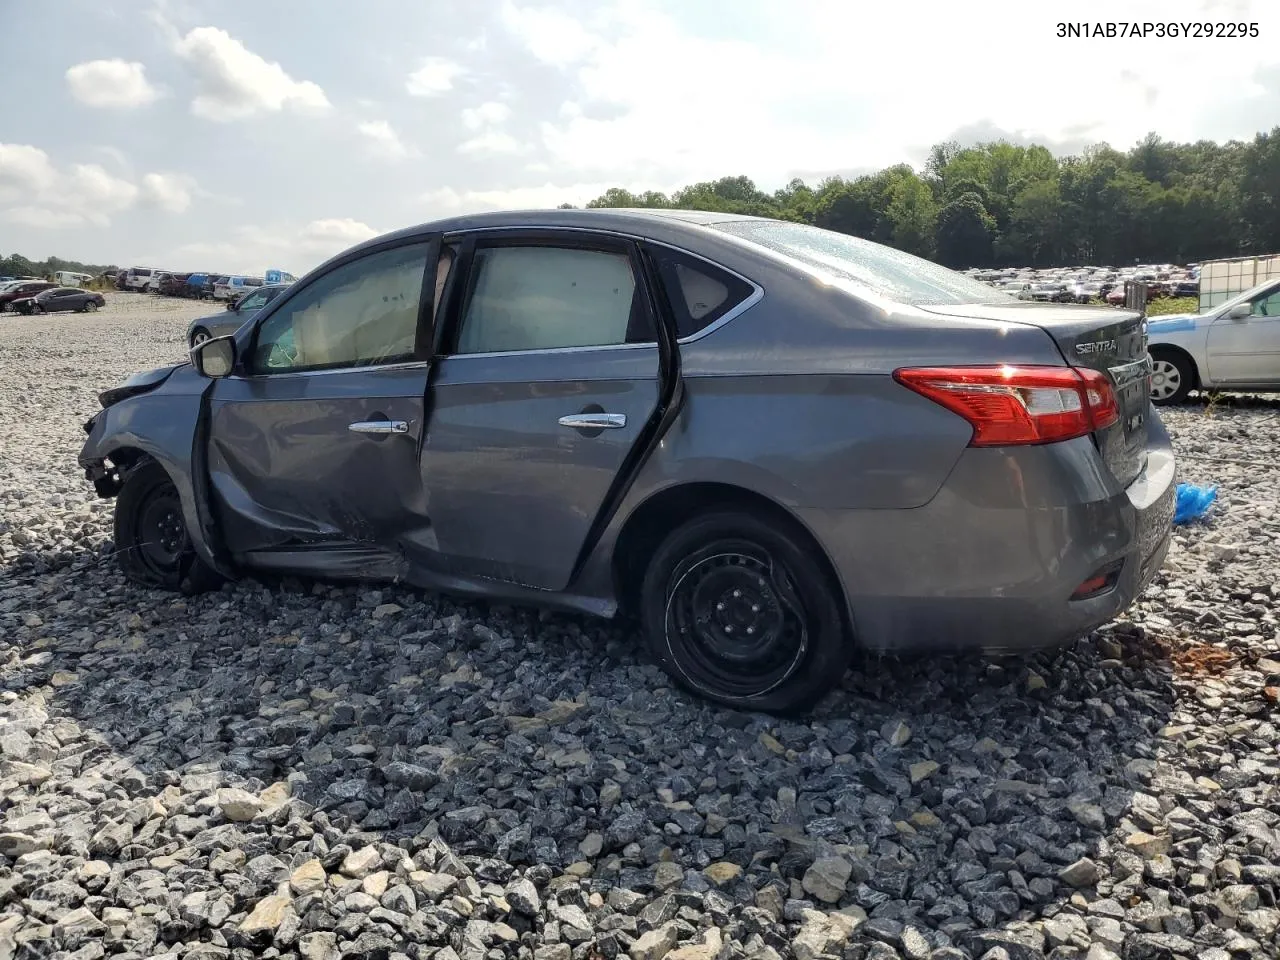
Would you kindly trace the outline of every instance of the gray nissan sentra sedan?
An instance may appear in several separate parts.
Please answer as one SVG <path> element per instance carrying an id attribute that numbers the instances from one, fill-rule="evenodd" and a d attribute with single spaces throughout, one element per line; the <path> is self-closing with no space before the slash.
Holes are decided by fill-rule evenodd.
<path id="1" fill-rule="evenodd" d="M 471 216 L 431 223 L 364 242 L 310 272 L 233 333 L 193 347 L 190 362 L 140 374 L 103 394 L 79 460 L 101 496 L 115 498 L 115 549 L 125 573 L 144 584 L 191 590 L 251 571 L 387 582 L 612 616 L 634 614 L 649 652 L 682 685 L 722 704 L 779 712 L 806 710 L 840 679 L 856 646 L 878 651 L 973 646 L 995 650 L 1052 646 L 1081 635 L 1124 610 L 1152 578 L 1167 550 L 1174 500 L 1174 460 L 1168 435 L 1148 400 L 1150 368 L 1142 317 L 1116 308 L 1026 303 L 916 257 L 849 236 L 777 220 L 685 211 L 563 210 Z"/>

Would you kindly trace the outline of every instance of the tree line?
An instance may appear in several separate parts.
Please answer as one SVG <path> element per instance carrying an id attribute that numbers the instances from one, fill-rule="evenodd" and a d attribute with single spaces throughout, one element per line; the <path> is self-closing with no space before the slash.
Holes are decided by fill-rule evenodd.
<path id="1" fill-rule="evenodd" d="M 873 240 L 955 267 L 1010 265 L 1037 267 L 1086 264 L 1173 263 L 1280 252 L 1280 130 L 1278 126 L 1250 141 L 1173 143 L 1151 133 L 1125 153 L 1101 143 L 1076 156 L 1055 157 L 1045 146 L 990 142 L 963 148 L 951 141 L 933 147 L 922 173 L 903 163 L 856 179 L 833 176 L 811 185 L 797 178 L 773 194 L 761 190 L 745 175 L 692 184 L 668 196 L 658 192 L 633 193 L 616 187 L 588 203 L 588 207 L 666 207 L 758 215 L 807 223 Z"/>
<path id="2" fill-rule="evenodd" d="M 113 265 L 99 265 L 67 260 L 52 256 L 40 261 L 34 261 L 16 253 L 0 260 L 0 276 L 24 276 L 51 277 L 59 271 L 65 271 L 89 274 L 96 277 L 105 271 L 119 269 Z"/>

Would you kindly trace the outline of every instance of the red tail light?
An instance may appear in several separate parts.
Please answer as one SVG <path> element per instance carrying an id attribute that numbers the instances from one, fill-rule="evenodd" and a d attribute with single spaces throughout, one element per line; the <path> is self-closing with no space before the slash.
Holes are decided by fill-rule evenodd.
<path id="1" fill-rule="evenodd" d="M 1110 382 L 1101 371 L 1070 367 L 1000 365 L 979 367 L 906 368 L 895 371 L 894 378 L 903 385 L 945 407 L 967 420 L 974 430 L 970 446 L 990 446 L 1049 443 L 1083 436 L 1117 422 L 1120 412 Z"/>

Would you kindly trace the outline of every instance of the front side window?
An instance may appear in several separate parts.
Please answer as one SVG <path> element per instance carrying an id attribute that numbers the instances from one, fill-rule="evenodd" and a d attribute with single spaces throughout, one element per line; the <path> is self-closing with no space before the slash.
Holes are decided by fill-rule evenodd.
<path id="1" fill-rule="evenodd" d="M 616 345 L 651 340 L 646 317 L 638 302 L 636 280 L 629 257 L 623 253 L 567 247 L 523 245 L 478 248 L 473 256 L 455 352 L 466 354 Z"/>
<path id="2" fill-rule="evenodd" d="M 270 298 L 266 291 L 257 291 L 245 297 L 241 302 L 238 308 L 240 310 L 255 310 L 259 309 L 267 303 Z"/>
<path id="3" fill-rule="evenodd" d="M 421 243 L 370 254 L 332 270 L 307 286 L 267 319 L 259 329 L 251 365 L 254 372 L 266 373 L 324 368 L 361 367 L 413 359 L 428 244 Z"/>
<path id="4" fill-rule="evenodd" d="M 1276 290 L 1268 295 L 1253 300 L 1251 306 L 1251 315 L 1258 317 L 1280 317 L 1280 290 Z"/>

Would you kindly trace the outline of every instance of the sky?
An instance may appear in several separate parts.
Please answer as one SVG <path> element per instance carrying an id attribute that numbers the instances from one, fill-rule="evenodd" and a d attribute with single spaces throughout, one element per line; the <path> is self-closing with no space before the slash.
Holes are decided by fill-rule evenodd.
<path id="1" fill-rule="evenodd" d="M 583 204 L 612 186 L 669 191 L 699 180 L 744 174 L 769 191 L 798 176 L 854 175 L 904 161 L 920 169 L 931 145 L 945 140 L 1039 142 L 1064 155 L 1102 141 L 1125 150 L 1151 130 L 1176 141 L 1247 139 L 1280 123 L 1280 3 L 1271 0 L 1083 0 L 1053 5 L 1014 0 L 917 0 L 870 4 L 839 0 L 380 0 L 62 0 L 55 5 L 0 0 L 0 37 L 5 37 L 5 108 L 0 117 L 0 253 L 185 270 L 260 273 L 273 266 L 300 274 L 329 256 L 379 233 L 461 212 Z M 1059 23 L 1070 15 L 1072 22 L 1255 23 L 1257 38 L 1059 38 Z"/>

